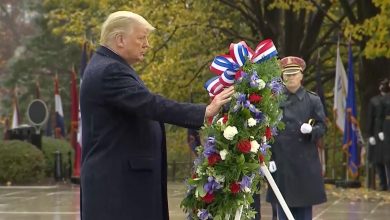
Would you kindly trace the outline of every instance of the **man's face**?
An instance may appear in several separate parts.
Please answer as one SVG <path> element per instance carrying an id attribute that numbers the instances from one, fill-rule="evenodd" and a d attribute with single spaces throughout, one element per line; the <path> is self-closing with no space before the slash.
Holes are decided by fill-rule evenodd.
<path id="1" fill-rule="evenodd" d="M 143 60 L 147 50 L 149 47 L 148 39 L 147 38 L 149 34 L 149 32 L 147 28 L 142 26 L 143 25 L 136 25 L 133 27 L 133 31 L 129 34 L 125 33 L 123 36 L 123 52 L 124 57 L 129 64 L 134 64 Z"/>
<path id="2" fill-rule="evenodd" d="M 283 74 L 283 79 L 285 83 L 286 87 L 289 91 L 294 91 L 301 86 L 301 82 L 303 77 L 303 74 L 300 72 L 298 72 L 294 74 Z"/>

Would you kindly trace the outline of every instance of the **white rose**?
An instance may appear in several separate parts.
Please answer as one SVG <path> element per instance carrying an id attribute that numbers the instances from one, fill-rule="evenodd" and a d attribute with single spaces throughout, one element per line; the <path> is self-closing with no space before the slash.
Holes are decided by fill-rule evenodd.
<path id="1" fill-rule="evenodd" d="M 223 117 L 221 118 L 217 121 L 217 124 L 222 125 L 223 125 Z"/>
<path id="2" fill-rule="evenodd" d="M 224 131 L 223 135 L 226 139 L 231 140 L 233 140 L 234 137 L 238 132 L 237 128 L 234 126 L 227 126 Z"/>
<path id="3" fill-rule="evenodd" d="M 228 155 L 228 151 L 227 150 L 223 150 L 219 152 L 220 155 L 222 160 L 225 160 L 226 158 L 227 153 Z"/>
<path id="4" fill-rule="evenodd" d="M 255 140 L 254 140 L 250 142 L 251 144 L 251 150 L 250 151 L 254 153 L 255 153 L 259 150 L 260 146 L 260 144 Z"/>
<path id="5" fill-rule="evenodd" d="M 247 193 L 251 192 L 251 189 L 249 187 L 245 187 L 241 190 Z"/>
<path id="6" fill-rule="evenodd" d="M 248 121 L 248 126 L 251 127 L 255 126 L 257 123 L 255 119 L 253 118 L 249 118 Z"/>
<path id="7" fill-rule="evenodd" d="M 265 88 L 266 84 L 262 79 L 259 79 L 255 81 L 258 83 L 258 89 L 261 90 Z"/>

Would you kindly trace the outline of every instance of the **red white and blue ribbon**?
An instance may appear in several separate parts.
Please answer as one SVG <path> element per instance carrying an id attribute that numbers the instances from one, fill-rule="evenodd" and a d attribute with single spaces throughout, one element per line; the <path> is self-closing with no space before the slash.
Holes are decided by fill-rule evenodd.
<path id="1" fill-rule="evenodd" d="M 233 85 L 235 81 L 236 74 L 242 71 L 242 67 L 248 59 L 249 60 L 254 63 L 262 62 L 271 58 L 277 55 L 277 52 L 272 40 L 268 39 L 259 43 L 254 52 L 244 41 L 242 41 L 236 44 L 232 43 L 229 48 L 229 55 L 224 55 L 216 56 L 213 61 L 210 67 L 210 71 L 220 76 L 214 77 L 206 82 L 204 86 L 211 96 L 217 95 L 226 87 Z"/>
<path id="2" fill-rule="evenodd" d="M 256 48 L 255 53 L 251 59 L 252 62 L 254 63 L 258 63 L 269 59 L 277 55 L 277 51 L 272 41 L 273 40 L 267 39 L 261 42 L 260 42 Z"/>
<path id="3" fill-rule="evenodd" d="M 220 82 L 219 78 L 220 77 L 216 76 L 207 81 L 204 86 L 209 93 L 210 96 L 214 96 L 220 93 L 224 87 Z"/>

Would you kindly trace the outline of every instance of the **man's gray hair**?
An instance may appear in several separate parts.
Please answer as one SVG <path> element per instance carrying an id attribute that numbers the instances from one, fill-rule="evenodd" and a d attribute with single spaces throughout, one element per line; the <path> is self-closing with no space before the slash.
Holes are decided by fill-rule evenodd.
<path id="1" fill-rule="evenodd" d="M 126 32 L 130 34 L 133 30 L 134 24 L 142 25 L 142 26 L 146 27 L 149 31 L 153 31 L 155 29 L 146 19 L 139 15 L 135 13 L 128 11 L 116 11 L 118 12 L 111 13 L 105 21 L 102 26 L 101 32 L 100 43 L 102 45 L 107 45 L 117 34 L 121 34 Z"/>

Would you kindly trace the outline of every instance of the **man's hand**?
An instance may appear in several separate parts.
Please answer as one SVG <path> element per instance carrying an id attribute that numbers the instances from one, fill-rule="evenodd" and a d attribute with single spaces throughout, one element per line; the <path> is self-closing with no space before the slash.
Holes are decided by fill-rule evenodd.
<path id="1" fill-rule="evenodd" d="M 385 133 L 381 132 L 377 134 L 379 135 L 378 136 L 381 141 L 384 141 L 385 137 L 384 138 L 384 134 Z"/>
<path id="2" fill-rule="evenodd" d="M 206 107 L 205 118 L 212 117 L 216 115 L 224 104 L 225 104 L 231 100 L 231 95 L 233 95 L 234 91 L 234 87 L 232 86 L 225 89 L 222 92 L 215 96 L 211 103 Z"/>
<path id="3" fill-rule="evenodd" d="M 274 161 L 270 161 L 269 164 L 269 170 L 272 174 L 273 173 L 277 170 L 276 163 Z"/>
<path id="4" fill-rule="evenodd" d="M 376 145 L 376 141 L 374 137 L 369 137 L 369 144 L 373 146 Z"/>
<path id="5" fill-rule="evenodd" d="M 301 126 L 300 130 L 302 134 L 308 134 L 312 132 L 312 127 L 311 125 L 307 123 L 303 123 Z"/>

